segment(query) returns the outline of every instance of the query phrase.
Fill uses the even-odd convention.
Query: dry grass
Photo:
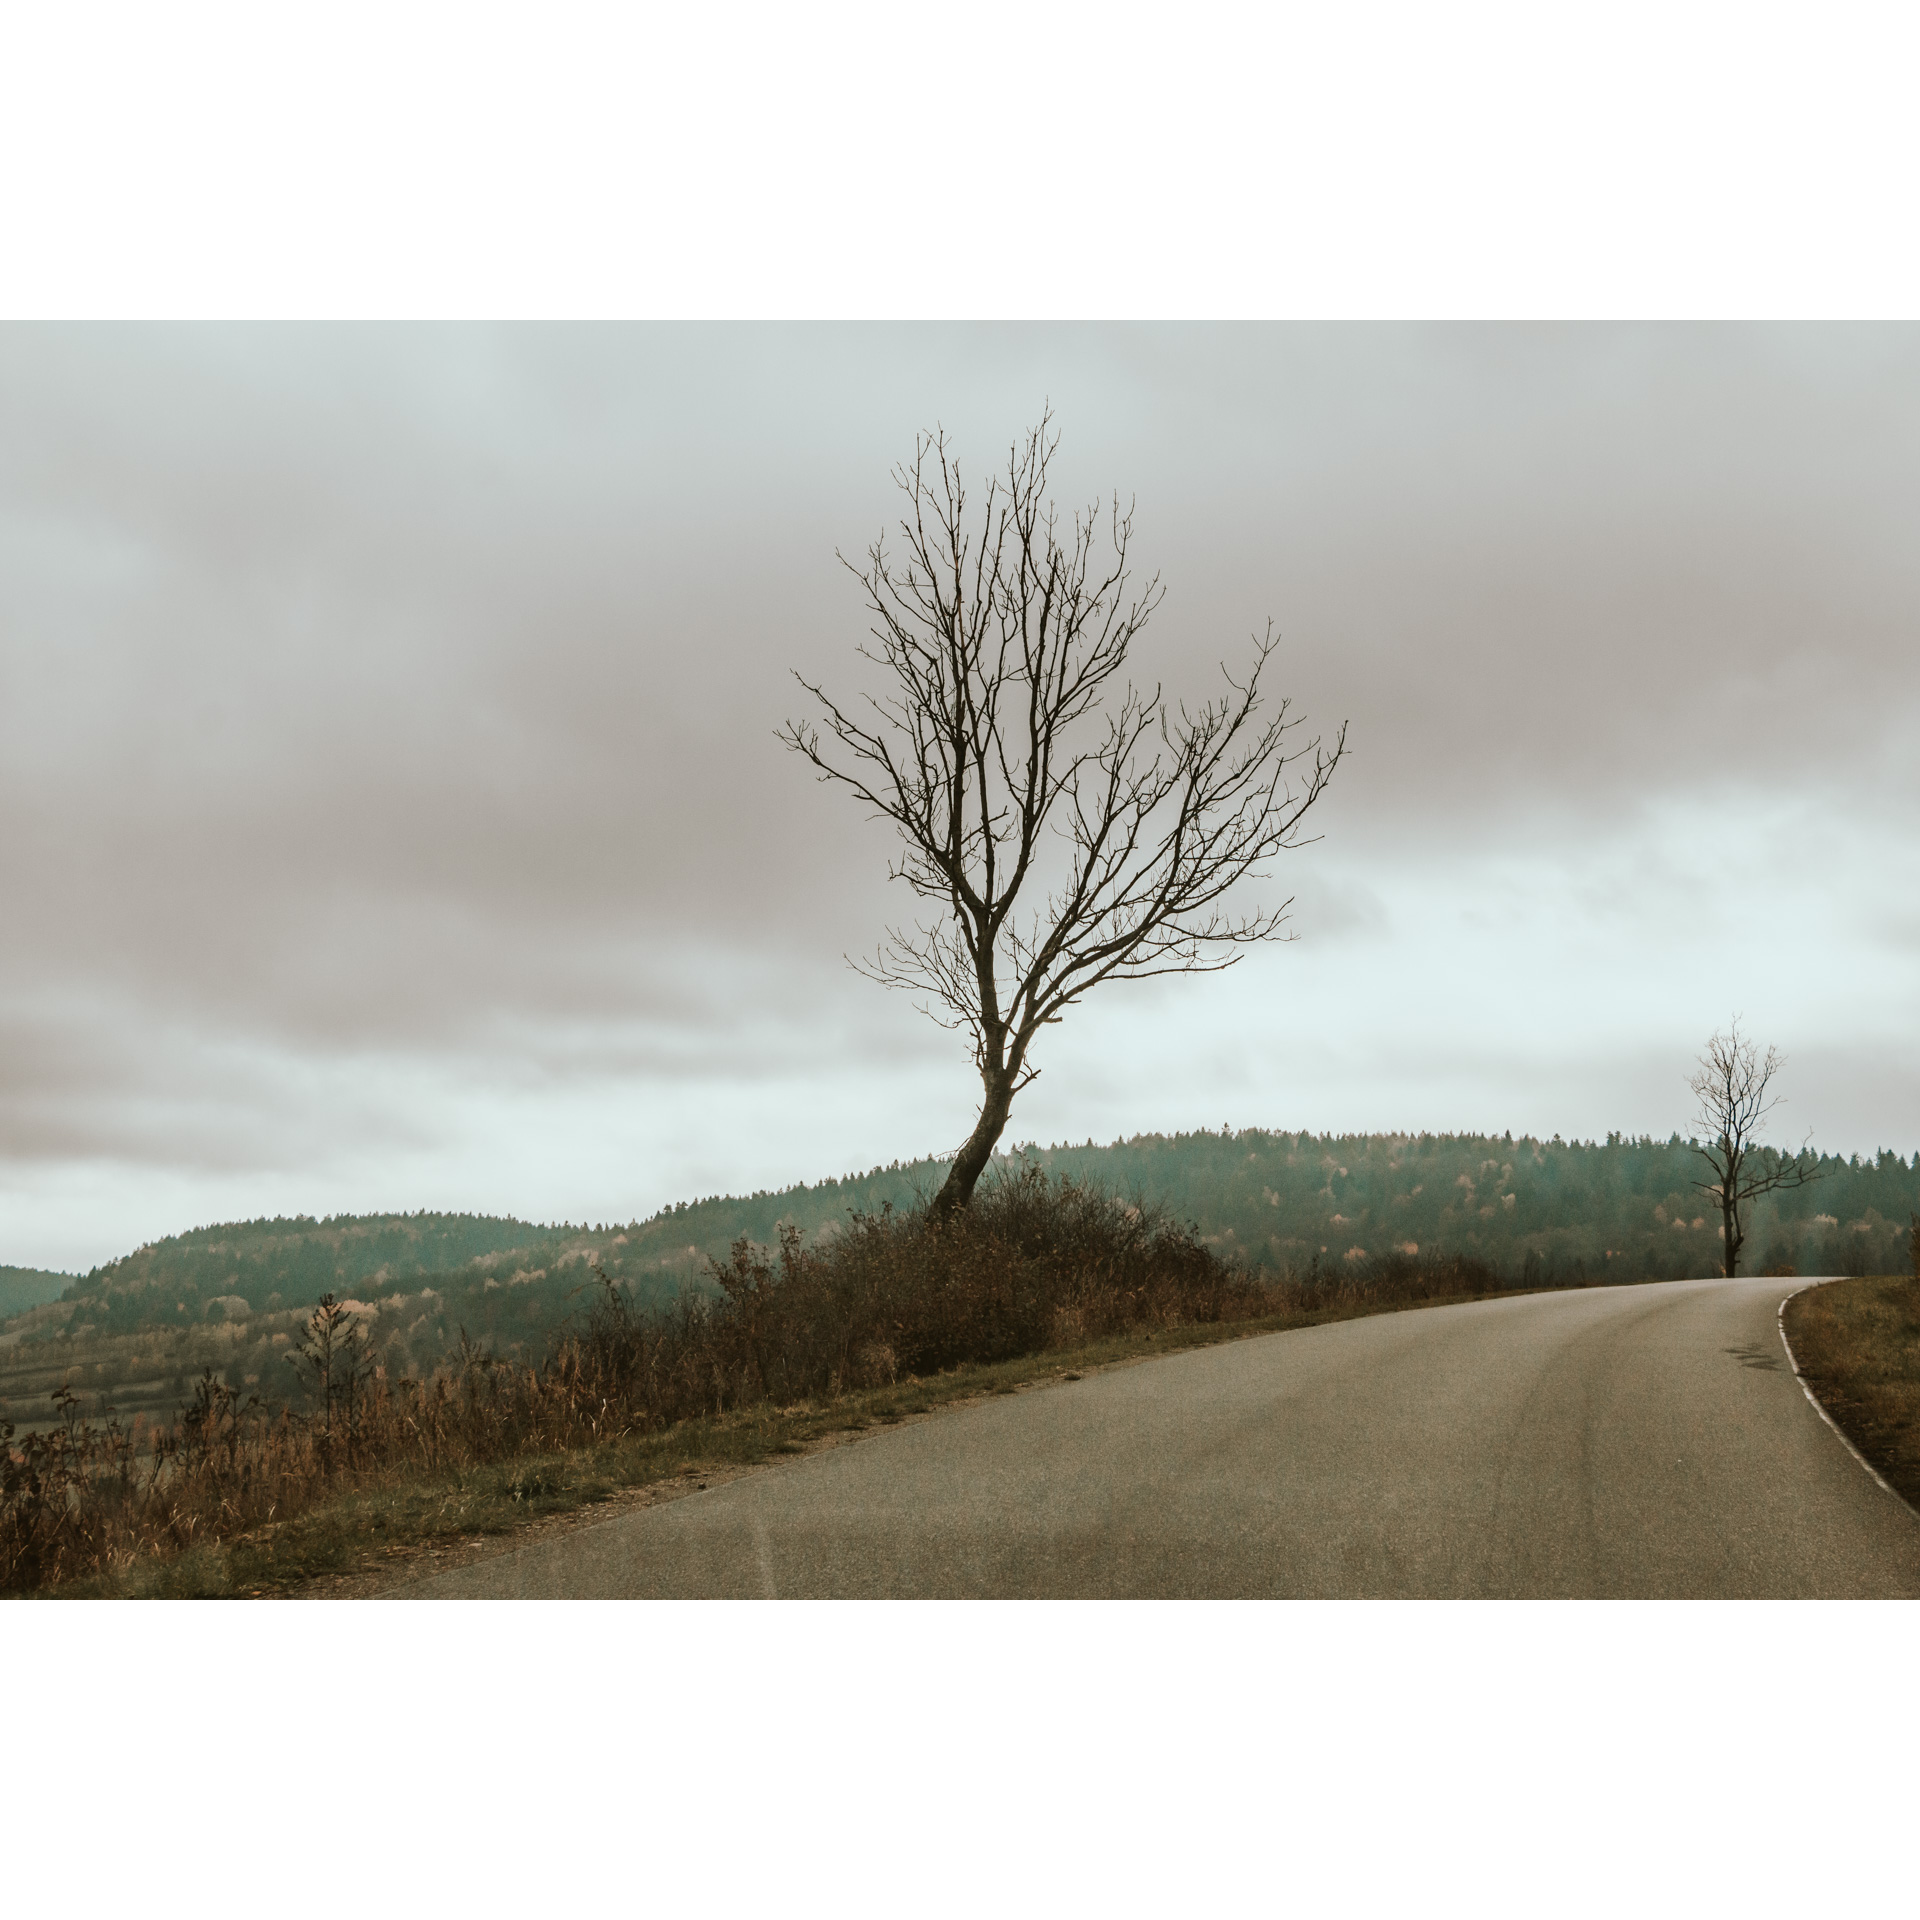
[[[1504,1291],[1499,1274],[1479,1261],[1399,1256],[1275,1279],[1229,1267],[1167,1218],[1032,1170],[982,1191],[971,1210],[939,1229],[921,1215],[856,1217],[839,1238],[809,1249],[789,1232],[774,1255],[740,1241],[717,1275],[725,1297],[643,1314],[619,1287],[606,1283],[588,1318],[537,1367],[503,1364],[471,1347],[426,1383],[387,1380],[374,1368],[349,1316],[330,1296],[313,1311],[301,1360],[312,1393],[309,1411],[272,1410],[204,1375],[190,1407],[140,1447],[115,1418],[91,1419],[68,1397],[60,1427],[19,1440],[0,1422],[0,1591],[114,1594],[262,1593],[419,1551],[424,1543],[498,1533],[634,1489],[742,1467],[818,1443],[828,1432],[909,1417],[986,1391],[1009,1391],[1081,1367],[1236,1335]]]
[[[1920,1507],[1920,1276],[1845,1279],[1806,1289],[1788,1302],[1784,1321],[1795,1359],[1816,1397],[1861,1453],[1906,1500]]]

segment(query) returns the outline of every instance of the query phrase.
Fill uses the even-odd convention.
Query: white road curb
[[[1828,1276],[1796,1289],[1781,1300],[1777,1316],[1781,1341],[1791,1368],[1808,1401],[1854,1459],[1877,1485],[1918,1517],[1920,1513],[1879,1474],[1835,1422],[1813,1393],[1800,1369],[1787,1335],[1784,1320],[1785,1309],[1792,1299],[1815,1285],[1826,1284],[1838,1276]]]

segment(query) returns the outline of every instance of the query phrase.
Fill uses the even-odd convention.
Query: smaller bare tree
[[[1694,1148],[1706,1162],[1712,1177],[1691,1183],[1710,1197],[1721,1212],[1725,1275],[1734,1278],[1745,1235],[1745,1208],[1762,1194],[1804,1186],[1819,1177],[1818,1163],[1805,1147],[1790,1156],[1756,1144],[1764,1117],[1781,1103],[1779,1096],[1768,1098],[1768,1087],[1783,1060],[1771,1045],[1762,1058],[1753,1042],[1740,1035],[1737,1017],[1725,1034],[1713,1034],[1688,1085],[1701,1104],[1694,1124],[1702,1138]]]

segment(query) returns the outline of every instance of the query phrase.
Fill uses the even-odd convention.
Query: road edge
[[[1814,1394],[1799,1366],[1786,1331],[1784,1316],[1787,1305],[1801,1293],[1823,1284],[1828,1284],[1841,1276],[1823,1276],[1794,1289],[1780,1300],[1776,1316],[1781,1342],[1791,1369],[1809,1403],[1860,1467],[1879,1487],[1916,1517],[1920,1519],[1920,1509],[1909,1502],[1869,1462]]]

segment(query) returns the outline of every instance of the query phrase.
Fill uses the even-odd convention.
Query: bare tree
[[[966,1205],[1008,1120],[1014,1098],[1037,1074],[1029,1056],[1036,1034],[1102,981],[1225,968],[1247,944],[1279,937],[1288,905],[1234,916],[1219,904],[1232,886],[1299,841],[1299,827],[1345,751],[1344,724],[1329,754],[1318,739],[1293,752],[1288,701],[1262,716],[1261,675],[1277,644],[1270,624],[1243,679],[1197,709],[1170,706],[1122,678],[1130,648],[1163,597],[1157,574],[1135,590],[1129,564],[1133,512],[1093,507],[1064,526],[1045,489],[1057,438],[1050,413],[1024,438],[973,514],[944,434],[918,437],[912,462],[893,475],[907,499],[899,563],[876,541],[863,568],[841,558],[862,583],[874,623],[861,655],[888,673],[887,691],[849,709],[801,677],[823,712],[822,725],[789,722],[780,737],[898,829],[905,848],[888,872],[934,908],[930,923],[892,929],[862,973],[916,994],[939,1024],[969,1033],[984,1092],[978,1119],[932,1205],[937,1218]]]
[[[1783,1061],[1771,1045],[1762,1058],[1753,1042],[1740,1036],[1737,1017],[1726,1034],[1713,1034],[1688,1085],[1701,1104],[1694,1125],[1703,1138],[1694,1145],[1713,1177],[1691,1183],[1711,1198],[1721,1211],[1725,1275],[1734,1278],[1745,1235],[1743,1208],[1765,1193],[1804,1186],[1819,1177],[1818,1164],[1804,1147],[1791,1157],[1756,1144],[1764,1116],[1781,1103],[1778,1095],[1769,1100],[1766,1090]]]

